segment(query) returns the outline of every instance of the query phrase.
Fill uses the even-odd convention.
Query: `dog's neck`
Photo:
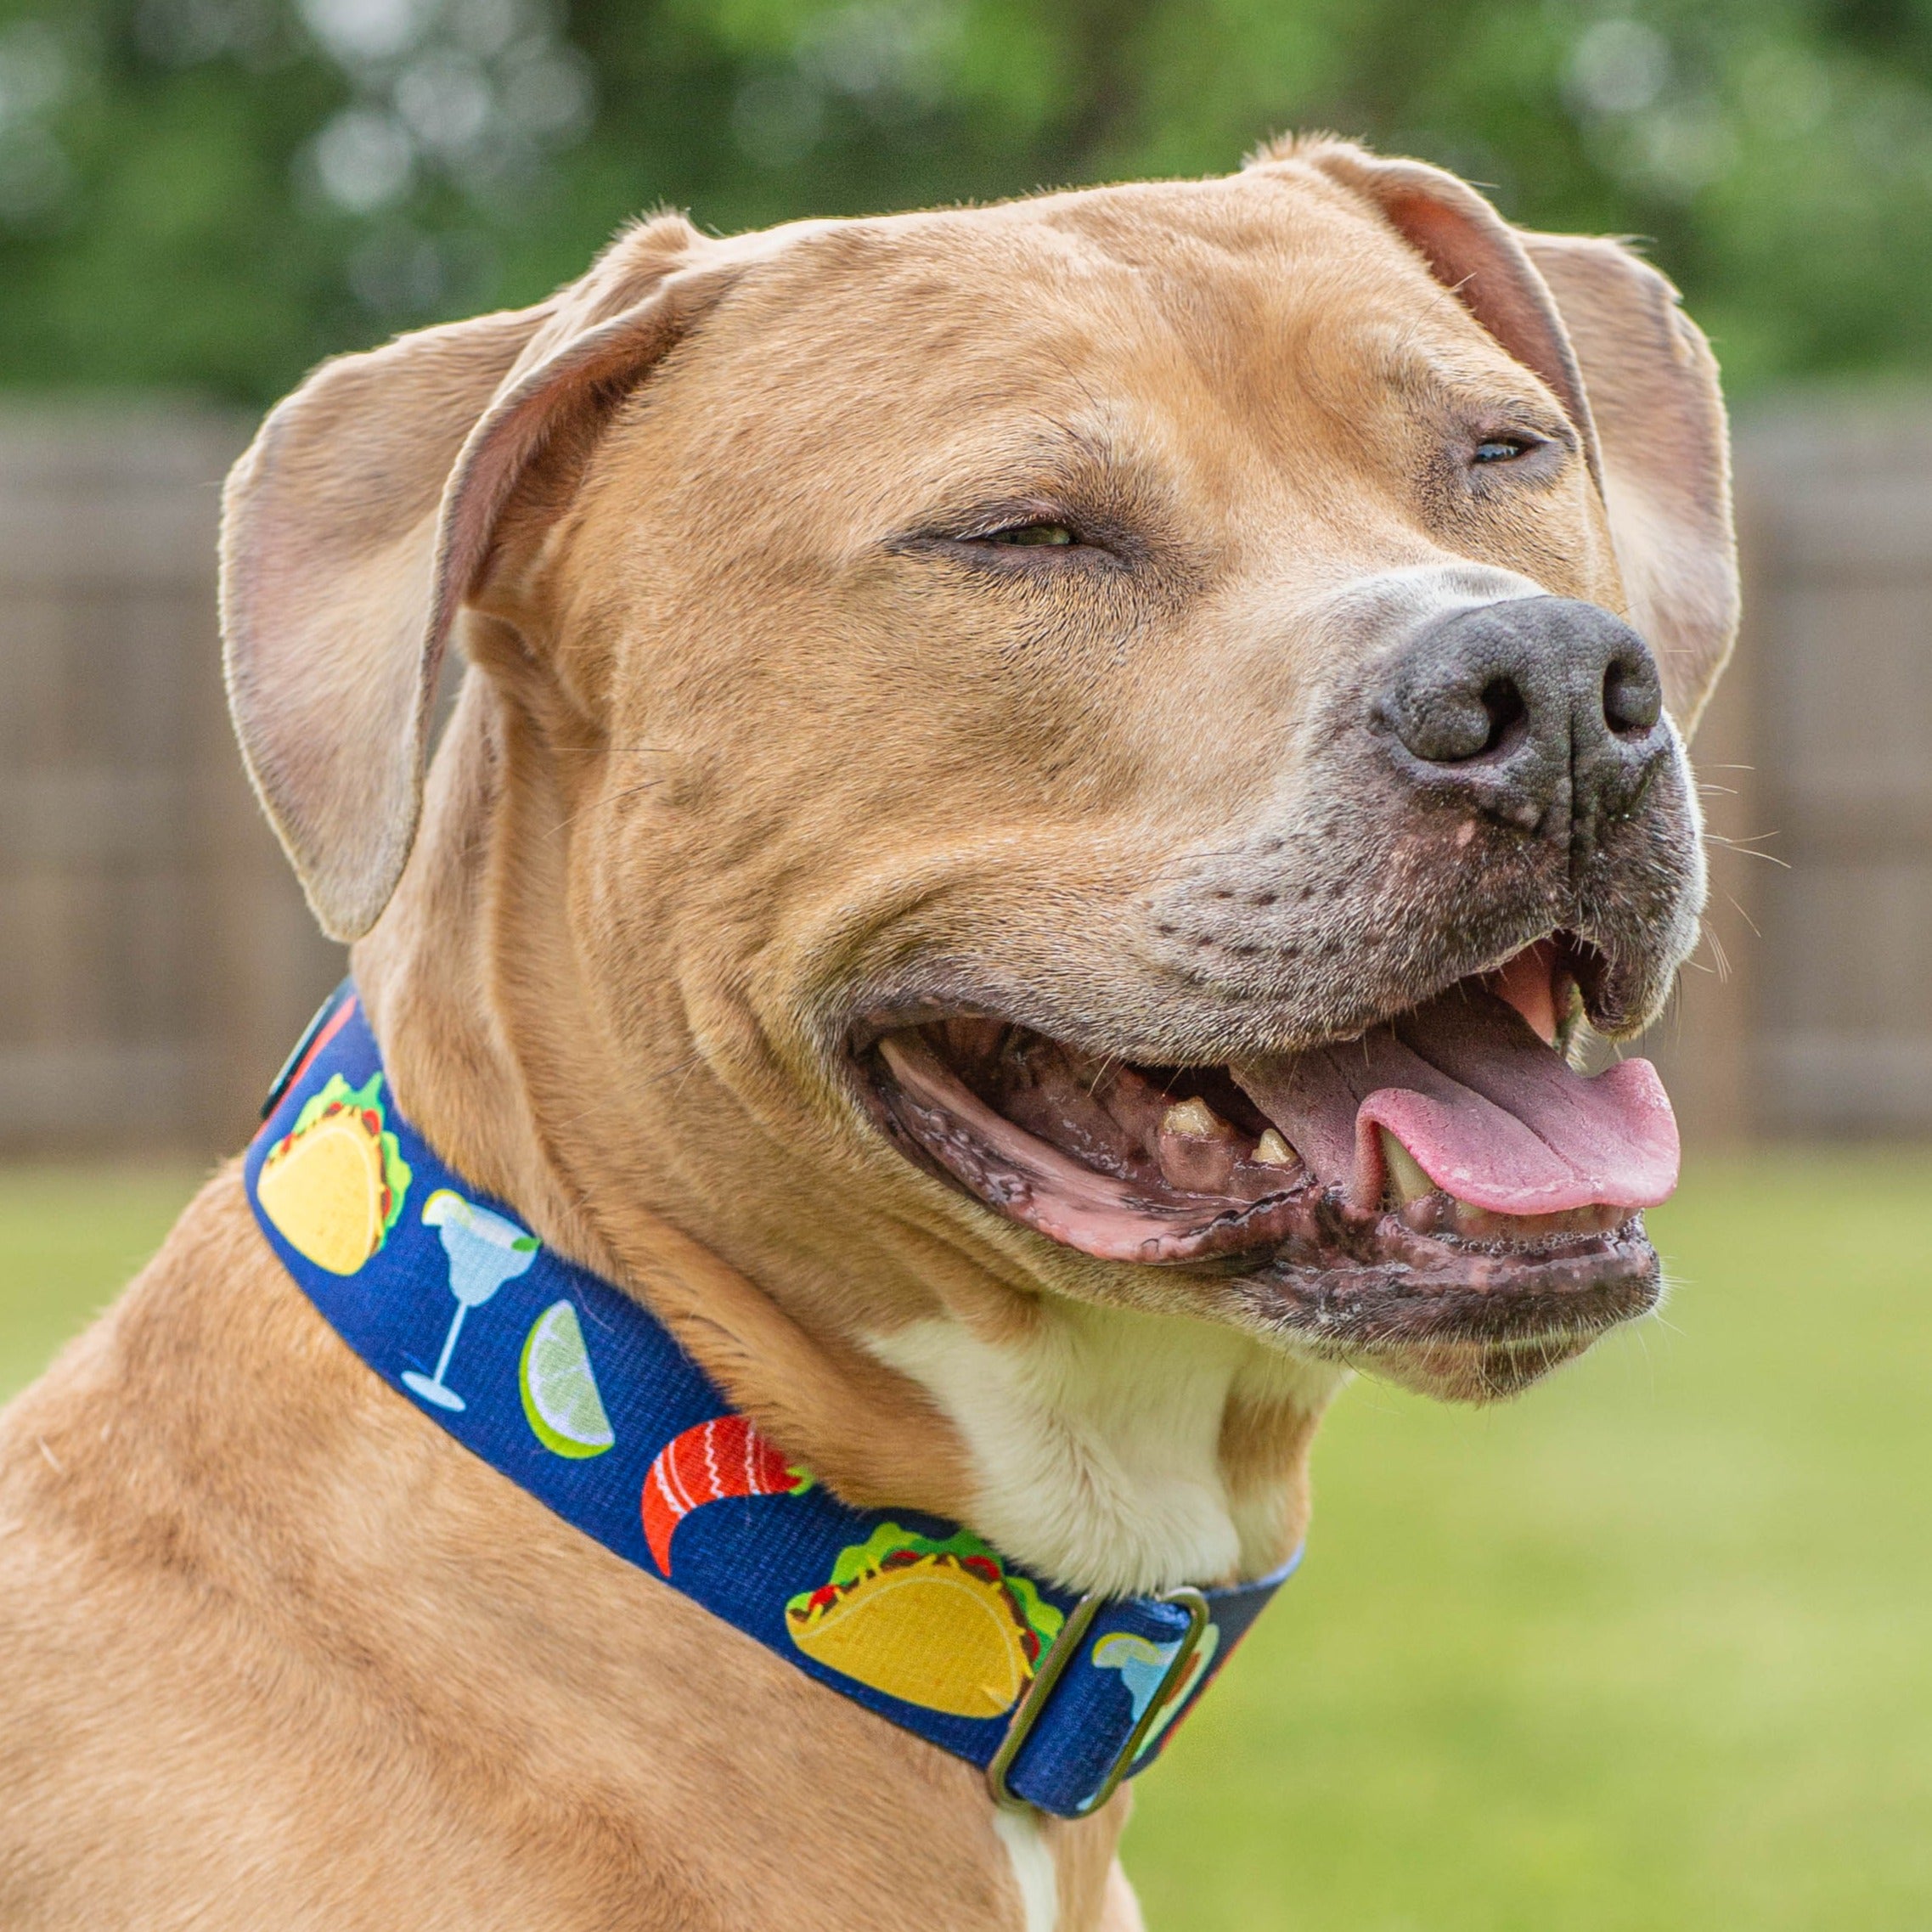
[[[1231,1330],[1067,1301],[1043,1304],[1023,1336],[990,1341],[947,1315],[914,1322],[877,1342],[878,1354],[932,1394],[966,1443],[976,1475],[975,1526],[1001,1547],[1051,1552],[1053,1569],[1088,1586],[1128,1593],[1188,1581],[1256,1577],[1276,1567],[1306,1529],[1305,1449],[1333,1379],[1267,1351]]]
[[[995,1280],[938,1242],[922,1253],[918,1289],[803,1212],[794,1239],[780,1186],[767,1236],[683,1147],[756,1134],[671,1006],[660,1017],[666,1050],[617,1081],[570,940],[563,831],[573,809],[532,756],[515,711],[472,673],[436,763],[416,856],[391,912],[355,952],[355,973],[403,1110],[457,1171],[514,1206],[553,1245],[643,1297],[740,1408],[854,1504],[915,1508],[968,1523],[1014,1557],[1076,1587],[1124,1592],[1259,1576],[1276,1566],[1305,1533],[1307,1444],[1339,1373],[1287,1357],[1223,1326],[1101,1307]]]

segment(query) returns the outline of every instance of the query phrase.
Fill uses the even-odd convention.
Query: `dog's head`
[[[1456,1394],[1510,1389],[1653,1300],[1658,1271],[1640,1217],[1675,1178],[1675,1129],[1643,1062],[1585,1082],[1564,1057],[1580,1028],[1625,1035],[1655,1013],[1696,933],[1704,876],[1683,741],[1729,650],[1737,608],[1722,414],[1711,358],[1663,279],[1614,244],[1520,234],[1452,177],[1320,142],[1275,149],[1239,175],[712,240],[667,217],[623,237],[587,277],[538,308],[432,330],[325,367],[273,416],[230,484],[223,583],[232,692],[249,764],[324,926],[354,938],[385,914],[413,849],[437,662],[459,615],[475,676],[439,769],[435,865],[465,873],[459,895],[408,886],[389,915],[473,948],[549,1160],[595,1217],[636,1200],[686,1227],[786,1302],[861,1335],[926,1297],[1046,1293],[1213,1319]]]

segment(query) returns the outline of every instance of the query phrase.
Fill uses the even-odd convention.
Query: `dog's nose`
[[[1429,622],[1388,660],[1371,705],[1371,726],[1390,739],[1390,756],[1411,780],[1430,794],[1463,803],[1503,822],[1587,849],[1604,824],[1631,811],[1670,746],[1659,673],[1650,651],[1636,632],[1605,608],[1579,600],[1541,595],[1456,610]]]

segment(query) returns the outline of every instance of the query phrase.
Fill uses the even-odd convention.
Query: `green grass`
[[[1287,1928],[1355,1932],[1919,1932],[1932,1920],[1932,1288],[1925,1225],[1932,1159],[1781,1156],[1693,1177],[1653,1225],[1676,1287],[1662,1318],[1618,1338],[1509,1407],[1453,1411],[1365,1383],[1345,1394],[1320,1439],[1310,1559],[1160,1766],[1144,1779],[1126,1855],[1156,1932]]]
[[[0,1169],[0,1401],[38,1374],[57,1349],[108,1304],[154,1251],[200,1182],[200,1174],[182,1166]]]
[[[1932,1283],[1922,1225],[1932,1197],[1932,1158],[1778,1156],[1697,1174],[1654,1225],[1678,1287],[1666,1313],[1505,1409],[1452,1411],[1364,1383],[1343,1397],[1317,1450],[1317,1513],[1309,1562],[1141,1792],[1127,1856],[1156,1932],[1918,1932],[1932,1923]],[[192,1184],[182,1173],[0,1174],[0,1391],[24,1381],[152,1247]]]

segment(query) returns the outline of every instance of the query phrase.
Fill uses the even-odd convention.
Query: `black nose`
[[[1385,665],[1370,709],[1372,727],[1392,738],[1391,755],[1412,781],[1428,792],[1468,806],[1512,825],[1588,849],[1607,822],[1630,813],[1670,747],[1658,670],[1647,645],[1628,625],[1597,605],[1543,595],[1457,610],[1433,620],[1397,651]]]

